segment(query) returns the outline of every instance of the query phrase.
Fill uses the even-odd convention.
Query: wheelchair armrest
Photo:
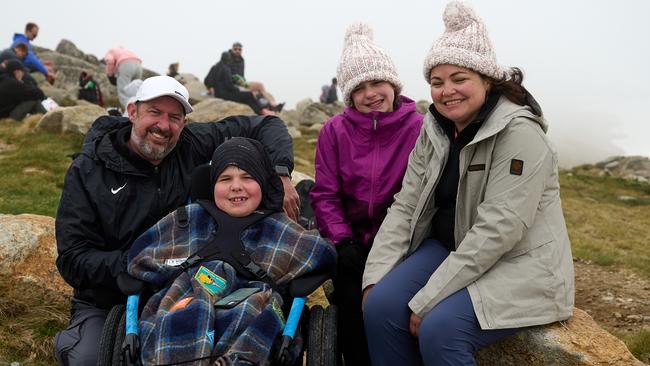
[[[135,278],[131,276],[125,272],[121,272],[117,277],[117,284],[121,292],[126,295],[132,295],[137,294],[143,291],[146,287],[147,283],[141,280]]]
[[[295,279],[290,283],[289,288],[289,292],[291,296],[296,297],[305,297],[313,292],[328,279],[330,278],[330,273],[317,273],[315,274],[309,274]]]

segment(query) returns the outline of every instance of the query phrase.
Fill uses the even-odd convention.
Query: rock
[[[502,340],[482,350],[477,353],[477,364],[482,366],[495,365],[503,366],[516,365],[526,365],[530,366],[553,365],[573,366],[584,365],[643,365],[629,351],[623,342],[601,328],[596,324],[592,317],[582,310],[575,308],[573,317],[568,321],[530,328]]]
[[[18,215],[8,215],[0,214],[0,273],[6,274],[15,267],[16,264],[23,262],[38,245],[40,240],[45,236],[54,236],[54,219],[49,217],[28,214]],[[55,249],[53,246],[51,254],[55,255]]]
[[[614,156],[593,165],[596,168],[601,169],[599,175],[620,177],[624,179],[637,181],[643,183],[647,183],[650,178],[650,158],[639,156]]]
[[[321,124],[327,121],[330,117],[323,111],[318,108],[312,107],[315,105],[313,104],[309,106],[301,116],[300,121],[301,125],[309,126],[320,123]]]
[[[296,103],[296,107],[295,111],[299,114],[302,114],[309,105],[313,104],[313,100],[310,98],[306,98]]]
[[[195,104],[207,99],[212,98],[211,96],[207,94],[207,89],[203,83],[195,75],[188,73],[182,73],[174,77],[187,88],[190,96],[190,103]]]
[[[323,123],[318,123],[311,125],[309,128],[309,130],[314,131],[320,131],[322,129],[323,125]]]
[[[289,134],[293,139],[301,137],[302,135],[301,131],[296,128],[297,127],[291,126],[287,126]]]
[[[69,41],[62,41],[61,49],[68,53],[66,54],[35,46],[34,49],[37,55],[43,60],[49,60],[53,62],[57,79],[52,87],[59,89],[65,90],[67,95],[77,99],[79,76],[82,71],[92,74],[94,79],[100,86],[104,99],[117,98],[117,92],[115,86],[110,84],[105,73],[105,66],[99,62],[91,62],[87,61],[97,59],[94,57],[84,57],[80,58],[69,54],[79,54],[75,51],[81,52]],[[43,81],[36,80],[42,88],[48,84],[43,78]],[[54,97],[56,102],[61,102]],[[46,95],[50,96],[44,89]]]
[[[300,101],[297,105],[296,110],[292,111],[284,111],[280,114],[280,118],[284,120],[288,125],[299,126],[311,126],[315,124],[323,124],[328,120],[335,115],[343,112],[343,105],[339,102],[333,104],[313,103],[310,98]]]
[[[77,48],[74,43],[66,39],[62,39],[59,43],[56,48],[56,52],[66,55],[81,59],[85,61],[95,65],[100,63],[99,59],[95,56],[91,54],[86,54]]]
[[[427,113],[431,102],[430,102],[426,100],[420,100],[416,102],[416,110],[423,115]]]
[[[99,117],[107,113],[104,109],[96,105],[87,105],[83,106],[64,107],[53,110],[45,114],[41,119],[36,126],[36,130],[44,130],[59,133],[71,131],[85,135],[92,123]]]
[[[216,98],[209,98],[193,106],[194,111],[186,116],[189,122],[207,122],[220,120],[228,116],[237,115],[254,115],[253,109],[244,104],[228,101]]]
[[[47,289],[63,294],[71,294],[71,288],[65,283],[56,269],[55,262],[57,254],[54,227],[54,218],[45,216],[27,214],[15,215],[6,215],[0,214],[0,275],[7,275],[31,282]]]
[[[300,125],[300,115],[297,110],[284,110],[280,112],[279,117],[280,118],[284,121],[286,125],[291,126],[299,127]]]

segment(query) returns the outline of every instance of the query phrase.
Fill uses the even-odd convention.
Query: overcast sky
[[[424,58],[432,43],[443,31],[442,15],[446,1],[432,0],[357,0],[293,1],[245,0],[217,1],[199,0],[169,1],[71,1],[31,0],[28,6],[17,1],[4,3],[0,23],[0,32],[8,47],[14,32],[22,32],[27,21],[39,23],[40,32],[35,44],[54,50],[62,37],[71,40],[83,51],[102,57],[109,48],[122,45],[140,55],[145,67],[163,74],[171,62],[180,62],[180,72],[189,72],[202,79],[221,54],[235,41],[243,43],[247,79],[263,81],[276,98],[293,107],[297,101],[309,97],[317,100],[321,86],[335,76],[346,27],[352,22],[362,20],[374,27],[375,41],[393,57],[404,85],[404,94],[416,99],[431,99],[421,71]],[[564,165],[597,160],[615,154],[650,156],[650,119],[644,108],[650,106],[650,6],[649,0],[471,0],[470,4],[485,21],[500,64],[520,67],[525,73],[524,84],[540,103],[550,124],[549,134],[557,146]]]

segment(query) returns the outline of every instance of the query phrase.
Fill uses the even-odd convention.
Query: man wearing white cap
[[[297,194],[291,185],[288,175],[293,166],[292,141],[282,121],[270,116],[230,117],[218,122],[186,125],[186,114],[192,112],[187,89],[174,79],[167,76],[156,76],[145,80],[127,106],[128,118],[105,116],[97,119],[87,134],[81,153],[73,162],[66,175],[61,199],[56,218],[56,231],[58,255],[56,263],[60,274],[74,289],[71,307],[71,319],[68,328],[58,333],[54,340],[57,359],[61,364],[95,365],[102,328],[109,310],[115,305],[125,303],[126,297],[117,286],[117,277],[126,271],[127,253],[134,240],[165,215],[187,202],[190,188],[190,176],[194,167],[209,161],[216,147],[231,137],[240,136],[258,139],[265,145],[285,187],[285,210],[295,218],[299,204]]]

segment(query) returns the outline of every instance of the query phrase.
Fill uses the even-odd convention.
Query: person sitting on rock
[[[33,50],[32,46],[30,42],[38,36],[39,29],[38,25],[32,22],[26,23],[24,34],[16,33],[15,32],[11,46],[12,48],[19,43],[25,43],[28,47],[28,52],[23,61],[24,66],[28,68],[30,72],[38,72],[42,73],[50,84],[54,83],[56,76],[36,55]]]
[[[261,106],[258,100],[251,91],[241,91],[233,82],[233,74],[228,61],[228,54],[224,51],[219,62],[211,68],[208,74],[204,80],[204,83],[208,89],[215,97],[248,105],[257,115],[265,115],[274,114],[274,112]]]
[[[321,94],[319,98],[320,102],[324,104],[331,104],[338,101],[337,90],[337,79],[332,77],[331,85],[324,85],[321,89]]]
[[[45,113],[46,111],[41,102],[46,97],[40,88],[22,81],[25,73],[23,64],[18,60],[12,59],[4,62],[4,66],[3,71],[0,75],[0,118],[4,118],[9,117],[15,120],[21,120],[28,114]]]
[[[179,63],[177,62],[169,65],[167,73],[167,77],[168,76],[175,78],[179,74],[178,69],[179,71]]]
[[[98,105],[102,107],[104,106],[103,101],[103,97],[100,86],[94,79],[91,73],[86,71],[81,71],[79,79],[79,84],[78,99],[87,101]]]
[[[546,135],[548,124],[539,105],[522,85],[523,73],[517,68],[499,66],[483,20],[463,1],[450,1],[443,15],[445,30],[431,46],[422,69],[432,100],[421,132],[410,156],[402,186],[379,229],[365,265],[363,277],[364,305],[364,322],[373,365],[476,365],[475,352],[525,328],[565,320],[572,316],[574,304],[574,271],[571,247],[561,204],[557,153]]]
[[[239,42],[235,42],[232,46],[230,50],[224,52],[227,56],[225,59],[230,67],[233,75],[233,81],[238,88],[242,91],[252,91],[256,96],[263,107],[267,107],[273,111],[279,112],[284,108],[284,103],[277,103],[271,93],[267,91],[263,83],[258,81],[247,81],[245,77],[245,62],[242,53],[243,45]]]
[[[13,46],[2,51],[0,51],[0,65],[11,59],[22,61],[25,72],[23,78],[23,82],[34,86],[38,86],[37,82],[32,77],[28,68],[24,66],[24,61],[28,54],[28,47],[26,43],[19,42]]]

